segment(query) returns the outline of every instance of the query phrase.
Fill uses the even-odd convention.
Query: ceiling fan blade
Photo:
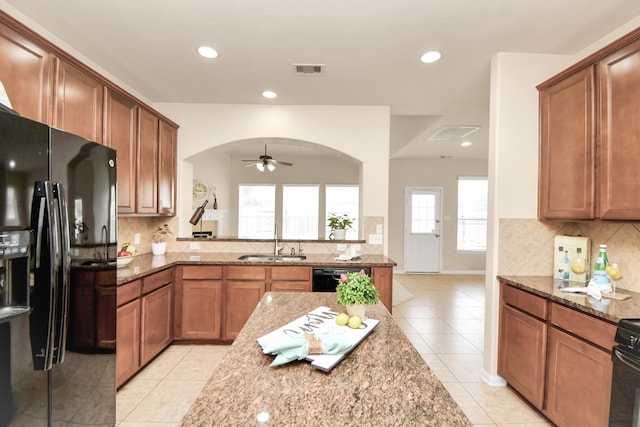
[[[255,162],[260,162],[263,160],[261,159],[254,159],[250,160],[246,159],[240,160],[243,162],[252,162],[257,163]]]
[[[252,162],[254,163],[250,163],[244,166],[245,167],[250,167],[255,166],[256,162]]]
[[[277,163],[281,165],[289,166],[293,166],[293,163],[289,162],[276,160],[271,160],[275,163]]]

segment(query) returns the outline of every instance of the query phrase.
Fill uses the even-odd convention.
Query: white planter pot
[[[346,235],[346,230],[344,229],[335,229],[337,230],[332,230],[333,236],[335,240],[344,240]]]
[[[356,305],[346,306],[347,312],[349,316],[353,316],[355,315],[359,316],[362,320],[366,319],[366,310],[367,306],[363,304],[354,304]]]
[[[166,247],[167,243],[165,242],[160,242],[158,243],[152,242],[152,251],[153,255],[164,255],[166,252]]]

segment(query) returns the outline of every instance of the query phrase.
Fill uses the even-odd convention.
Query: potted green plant
[[[329,235],[329,239],[344,240],[346,233],[347,228],[352,228],[353,220],[346,214],[331,214],[328,219],[328,224],[331,231]]]
[[[373,282],[370,276],[364,272],[363,269],[358,272],[344,273],[340,275],[339,283],[336,288],[337,296],[337,303],[345,306],[350,316],[357,315],[362,319],[365,319],[366,310],[366,306],[374,304],[378,302],[380,295]]]
[[[173,234],[166,223],[163,226],[159,227],[152,232],[152,253],[155,255],[164,255],[166,252],[166,239],[168,234]]]

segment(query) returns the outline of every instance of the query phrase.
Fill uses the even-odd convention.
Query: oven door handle
[[[640,371],[640,364],[636,361],[629,357],[624,355],[621,351],[616,348],[613,349],[613,353],[618,359],[618,360],[630,368],[636,371]]]

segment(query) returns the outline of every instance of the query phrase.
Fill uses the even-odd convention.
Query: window
[[[435,194],[431,193],[426,193],[412,192],[411,197],[411,232],[414,234],[419,234],[434,233],[436,224],[436,203],[437,199]]]
[[[283,185],[283,203],[282,226],[282,239],[318,239],[319,208],[319,185]]]
[[[486,251],[487,233],[487,217],[488,181],[486,177],[458,177],[458,196],[457,249],[463,251]]]
[[[240,184],[239,189],[238,238],[270,239],[274,237],[275,211],[275,192],[276,188],[275,184],[263,185]]]
[[[347,185],[327,185],[325,189],[325,220],[332,214],[340,215],[344,214],[353,219],[352,229],[347,229],[347,231],[345,239],[350,240],[358,239],[358,233],[359,225],[358,221],[359,215],[359,186]],[[325,222],[325,236],[328,237],[331,231]]]

